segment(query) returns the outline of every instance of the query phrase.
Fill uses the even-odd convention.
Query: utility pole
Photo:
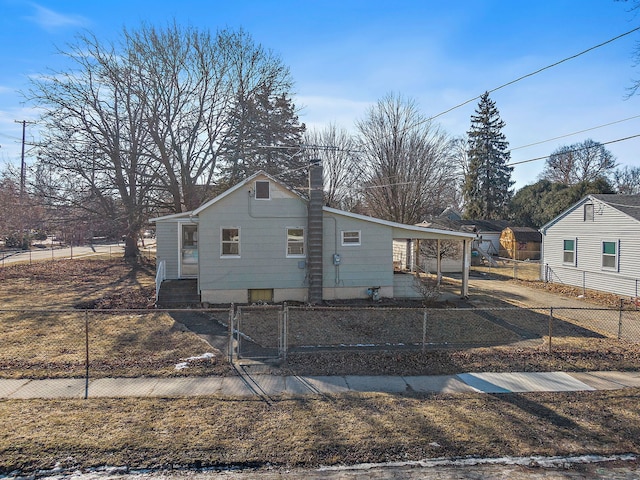
[[[27,123],[36,123],[23,120],[21,121],[15,120],[15,123],[21,123],[22,125],[21,159],[20,182],[20,194],[19,199],[20,219],[20,240],[21,248],[24,247],[24,227],[23,223],[24,219],[24,198],[26,183],[25,153],[26,133],[26,127]]]
[[[20,184],[20,193],[21,201],[24,194],[26,182],[25,154],[26,134],[26,127],[27,123],[31,124],[36,122],[29,122],[25,120],[19,121],[15,119],[15,123],[22,123],[22,131],[21,154],[21,161]]]

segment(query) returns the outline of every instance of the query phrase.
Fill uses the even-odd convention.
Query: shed
[[[499,255],[504,258],[509,258],[515,260],[539,260],[541,255],[542,236],[540,232],[530,227],[507,227],[502,232],[500,236],[500,251]]]

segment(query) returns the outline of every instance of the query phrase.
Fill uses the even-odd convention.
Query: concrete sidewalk
[[[0,379],[0,398],[7,399],[52,398],[88,398],[157,397],[180,397],[210,395],[229,397],[269,397],[283,395],[329,395],[350,392],[378,392],[393,393],[412,392],[435,393],[456,393],[475,392],[485,393],[562,392],[606,390],[640,387],[640,372],[592,372],[576,373],[554,372],[513,372],[509,373],[471,373],[437,376],[278,376],[262,374],[224,377],[134,378],[106,378],[91,380],[87,383],[84,379],[51,379],[39,380],[17,379]]]

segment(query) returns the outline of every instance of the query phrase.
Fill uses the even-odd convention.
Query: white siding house
[[[462,296],[468,293],[468,271],[471,242],[476,235],[396,223],[322,206],[321,197],[317,207],[312,207],[313,202],[264,172],[259,172],[193,211],[156,218],[157,263],[164,262],[165,280],[196,279],[202,304],[241,303],[261,300],[279,302],[288,300],[306,302],[313,298],[312,287],[314,275],[319,278],[317,286],[323,300],[367,298],[374,289],[379,297],[420,296],[416,289],[412,294],[393,269],[393,242],[398,239],[406,243],[418,239],[456,240],[464,244]],[[315,239],[311,228],[312,208],[316,208],[320,217],[319,238]],[[319,251],[314,259],[312,245],[319,241]],[[314,261],[319,265],[313,273]]]
[[[627,297],[639,297],[640,290],[640,195],[593,194],[584,198],[540,229],[542,236],[542,273],[545,281],[564,284],[611,293]]]

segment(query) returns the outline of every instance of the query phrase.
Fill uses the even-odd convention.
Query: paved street
[[[109,258],[118,258],[122,257],[124,250],[124,243],[114,243],[112,244],[100,244],[83,246],[61,247],[33,248],[33,250],[14,253],[10,252],[4,252],[0,253],[0,266],[3,266],[18,263],[31,263],[39,261],[84,258],[92,257]],[[145,246],[140,245],[141,253],[146,256],[151,256],[155,251],[155,240],[150,241],[145,241]]]

